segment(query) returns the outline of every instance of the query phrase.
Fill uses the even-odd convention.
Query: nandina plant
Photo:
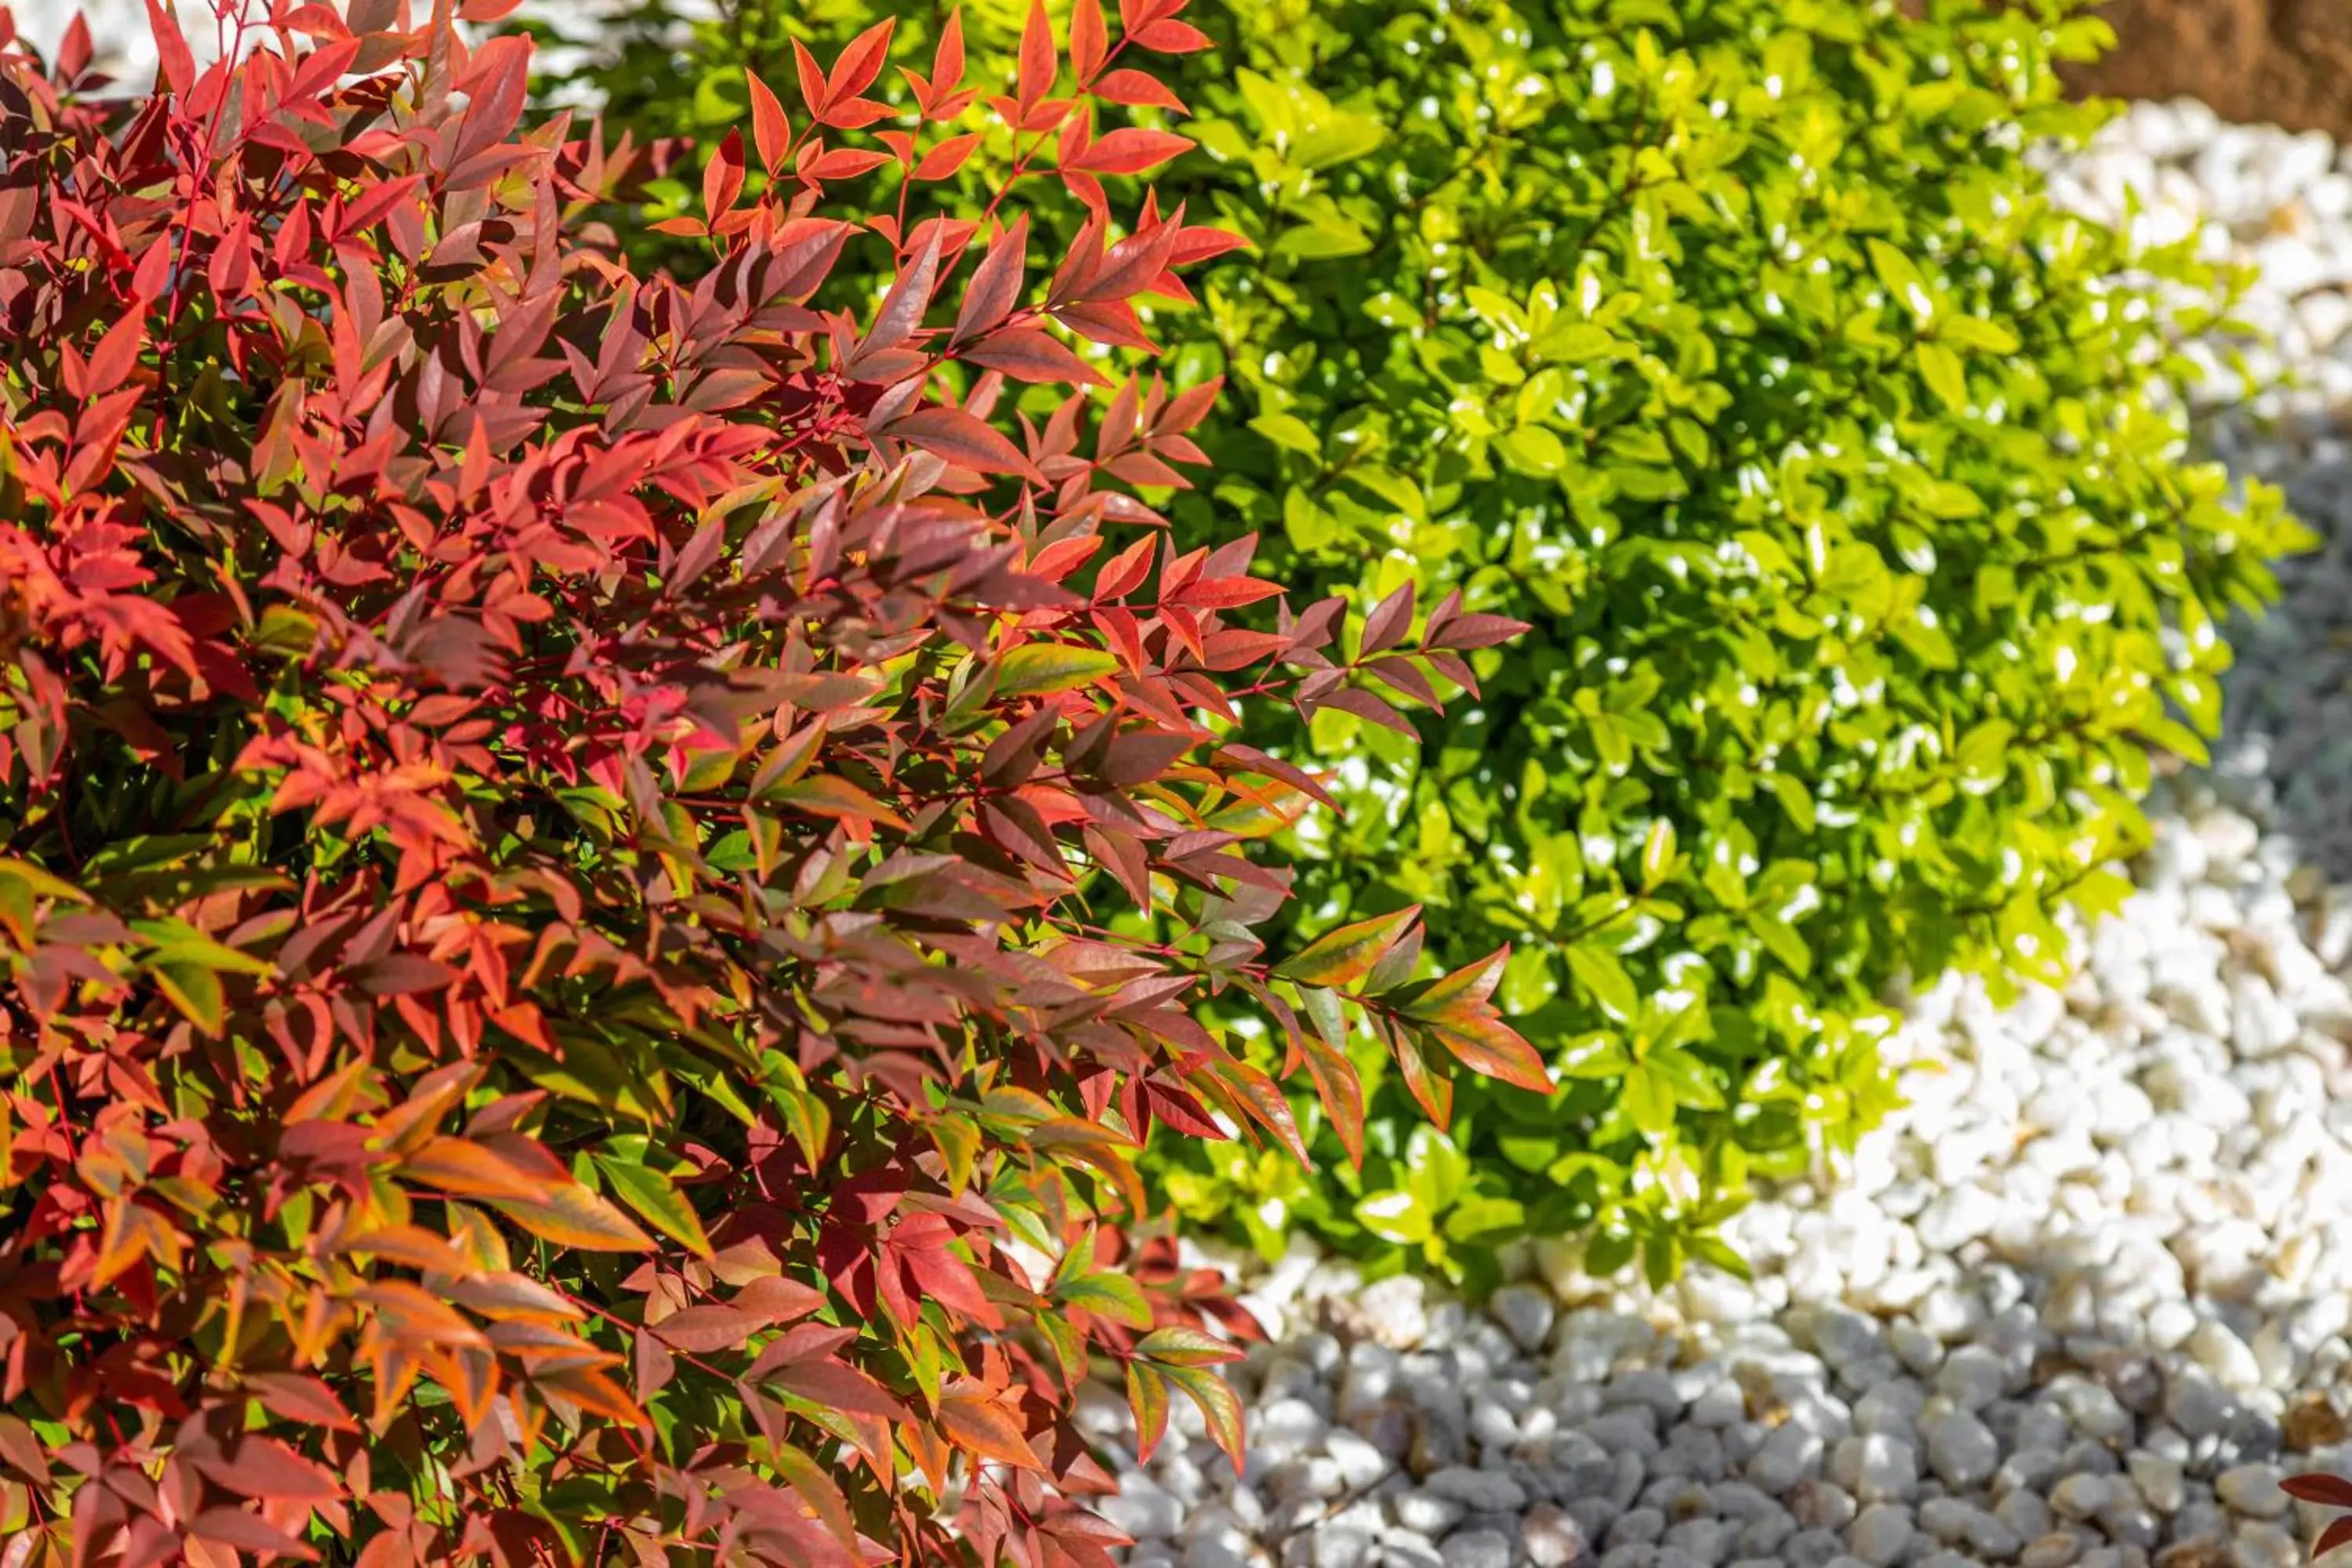
[[[1217,387],[1164,385],[1137,300],[1187,301],[1178,271],[1235,243],[1123,184],[1190,144],[1115,106],[1158,103],[1148,59],[1201,45],[1178,0],[1078,1],[1060,39],[1038,5],[1005,68],[968,64],[951,23],[899,112],[867,96],[889,59],[887,23],[772,93],[709,163],[701,214],[671,224],[711,258],[697,282],[635,274],[601,226],[637,155],[561,121],[521,131],[528,45],[464,39],[400,0],[222,8],[223,61],[200,69],[152,0],[163,68],[153,97],[110,109],[83,100],[86,34],[47,67],[0,31],[0,931],[8,1043],[0,1066],[0,1525],[16,1563],[96,1563],[978,1561],[1105,1568],[1119,1537],[1075,1500],[1108,1483],[1067,1415],[1084,1378],[1122,1377],[1148,1447],[1181,1393],[1238,1459],[1238,1409],[1214,1369],[1249,1323],[1150,1228],[1132,1161],[1151,1128],[1302,1144],[1276,1077],[1194,1015],[1205,996],[1244,997],[1360,1152],[1363,1099],[1349,1047],[1377,1040],[1433,1107],[1471,1069],[1542,1086],[1539,1062],[1489,1004],[1503,955],[1446,975],[1424,962],[1413,909],[1373,913],[1277,962],[1251,935],[1289,885],[1256,845],[1320,794],[1313,777],[1232,739],[1249,706],[1433,702],[1515,625],[1412,598],[1293,608],[1251,571],[1252,539],[1181,553],[1160,522]],[[982,121],[1017,140],[1019,174],[976,219],[926,216],[924,192],[970,152]],[[1032,279],[1024,194],[1062,186],[1094,215],[1047,279]]]

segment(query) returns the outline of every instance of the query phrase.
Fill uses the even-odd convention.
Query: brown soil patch
[[[2119,47],[2103,62],[2079,74],[2078,86],[2091,92],[2136,99],[2198,98],[2231,122],[2280,124],[2294,130],[2318,129],[2352,141],[2352,0],[2111,0],[2104,14],[2119,36]]]

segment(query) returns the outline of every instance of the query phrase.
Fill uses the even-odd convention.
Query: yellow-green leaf
[[[646,1166],[600,1154],[594,1157],[594,1165],[625,1204],[657,1229],[703,1257],[711,1256],[711,1246],[694,1209],[664,1174]]]
[[[996,693],[1001,697],[1044,694],[1078,689],[1118,669],[1118,656],[1108,651],[1052,643],[1036,643],[1012,649],[1000,661]]]

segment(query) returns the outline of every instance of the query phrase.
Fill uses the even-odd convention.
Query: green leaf
[[[1639,994],[1618,955],[1588,941],[1576,942],[1564,951],[1570,972],[1581,988],[1606,1010],[1620,1019],[1631,1019],[1639,1009]]]
[[[1526,1210],[1520,1203],[1501,1197],[1483,1196],[1465,1199],[1448,1214],[1442,1229],[1448,1239],[1462,1244],[1499,1241],[1521,1231],[1526,1224]]]
[[[1469,1179],[1470,1168],[1467,1159],[1446,1134],[1427,1124],[1415,1127],[1409,1138],[1405,1161],[1409,1184],[1432,1215],[1444,1211],[1460,1195]]]
[[[1945,405],[1955,413],[1965,413],[1969,405],[1969,393],[1965,373],[1958,356],[1948,347],[1939,342],[1924,341],[1915,345],[1915,354],[1919,371],[1931,390]]]
[[[1981,790],[1995,786],[2008,774],[2009,751],[2015,735],[2015,725],[2003,719],[1989,719],[1973,727],[1961,740],[1955,754],[1962,778],[1972,788]]]
[[[1673,1086],[1668,1077],[1648,1062],[1636,1064],[1624,1081],[1622,1092],[1624,1111],[1636,1129],[1653,1138],[1662,1138],[1673,1130],[1677,1108]]]
[[[1083,1308],[1108,1321],[1139,1330],[1150,1330],[1153,1321],[1152,1310],[1139,1287],[1125,1276],[1108,1272],[1086,1275],[1061,1282],[1055,1290],[1057,1300]]]
[[[656,1229],[702,1257],[709,1258],[713,1248],[692,1206],[664,1174],[643,1164],[600,1153],[593,1156],[595,1168],[623,1202]]]
[[[1645,890],[1657,888],[1670,873],[1676,857],[1676,834],[1673,820],[1663,816],[1654,820],[1645,836],[1641,861],[1642,885]]]
[[[1589,322],[1568,321],[1556,323],[1535,336],[1530,350],[1539,359],[1553,363],[1577,363],[1612,353],[1617,341],[1610,331]]]
[[[1416,1191],[1394,1189],[1370,1194],[1353,1205],[1355,1217],[1367,1230],[1387,1241],[1402,1245],[1415,1245],[1427,1239],[1433,1234],[1434,1218],[1424,1197]]]
[[[1108,650],[1081,647],[1056,642],[1027,644],[1006,652],[1000,660],[996,689],[999,698],[1041,695],[1075,689],[1093,683],[1120,669],[1119,656]]]
[[[1558,437],[1541,426],[1521,425],[1496,436],[1494,447],[1510,467],[1522,473],[1545,478],[1555,476],[1567,468],[1568,451]]]
[[[1874,237],[1865,241],[1873,270],[1898,304],[1923,321],[1934,314],[1934,299],[1924,275],[1907,255]]]
[[[164,994],[183,1015],[207,1035],[218,1037],[225,1027],[226,1006],[225,989],[214,968],[202,963],[178,958],[151,960],[148,968]]]
[[[1249,421],[1249,426],[1277,447],[1321,461],[1323,454],[1322,442],[1310,426],[1296,416],[1286,413],[1274,412],[1262,415]]]

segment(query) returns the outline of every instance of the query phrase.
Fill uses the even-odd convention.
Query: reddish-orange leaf
[[[827,97],[836,104],[857,97],[876,80],[887,58],[889,43],[895,27],[895,18],[887,16],[863,31],[840,55],[827,81]]]
[[[256,1514],[227,1507],[215,1507],[202,1510],[186,1526],[192,1537],[238,1552],[248,1552],[264,1561],[274,1555],[309,1562],[318,1562],[320,1553]],[[400,1537],[385,1534],[376,1539],[397,1541]],[[62,1563],[67,1560],[61,1553],[52,1561]]]
[[[1189,138],[1168,132],[1129,127],[1111,131],[1094,142],[1074,159],[1066,163],[1066,167],[1098,174],[1129,174],[1140,173],[1188,152],[1196,144]]]
[[[1145,72],[1129,68],[1118,68],[1108,72],[1091,85],[1097,98],[1124,106],[1161,108],[1182,113],[1190,113],[1187,106],[1167,87]]]
[[[1032,0],[1019,48],[1016,95],[1019,106],[1024,111],[1043,101],[1054,85],[1057,70],[1056,53],[1045,0]]]
[[[304,1373],[285,1372],[247,1373],[243,1386],[272,1414],[289,1421],[341,1431],[356,1431],[359,1426],[330,1386],[320,1378]]]
[[[50,1469],[39,1439],[24,1421],[14,1415],[0,1415],[0,1459],[37,1484],[47,1487],[50,1479]]]
[[[341,1489],[333,1475],[275,1438],[257,1434],[247,1434],[223,1457],[194,1461],[208,1479],[230,1491],[247,1498],[316,1500],[336,1498]]]
[[[395,1225],[343,1237],[337,1246],[337,1252],[368,1254],[426,1272],[462,1277],[476,1272],[471,1261],[449,1245],[445,1238],[415,1225]]]
[[[407,1157],[399,1167],[399,1177],[456,1195],[497,1199],[530,1200],[541,1195],[545,1185],[487,1147],[464,1139],[437,1135]]]
[[[1188,24],[1171,19],[1164,19],[1149,24],[1131,35],[1133,42],[1141,47],[1161,53],[1181,54],[1202,51],[1213,47],[1213,40],[1205,34]]]
[[[741,130],[731,128],[704,169],[703,195],[708,220],[714,225],[731,208],[746,180]]]
[[[1484,1075],[1539,1094],[1548,1094],[1553,1087],[1541,1057],[1528,1042],[1498,1019],[1489,1017],[1430,1025],[1427,1032],[1465,1066]]]
[[[786,167],[790,139],[789,121],[779,100],[756,72],[746,72],[751,104],[755,143],[765,168],[772,175]]]
[[[940,1423],[952,1442],[980,1457],[1022,1468],[1045,1471],[1015,1416],[986,1386],[970,1379],[959,1379],[943,1389],[938,1406]]]
[[[903,827],[904,820],[871,795],[847,780],[826,774],[808,776],[768,792],[767,797],[809,813],[838,818],[870,821]]]
[[[125,311],[103,336],[89,358],[86,395],[94,398],[117,390],[130,375],[144,341],[144,311],[135,308]]]
[[[800,41],[795,38],[793,47],[798,86],[805,105],[813,117],[821,117],[829,101],[825,75],[814,58]]]
[[[951,92],[961,81],[965,67],[965,55],[960,5],[950,16],[936,47],[930,81],[934,93],[943,95]]]
[[[1076,75],[1081,84],[1088,82],[1103,64],[1107,51],[1106,28],[1098,0],[1076,0],[1072,8],[1070,47],[1071,58]]]
[[[193,53],[176,17],[175,8],[165,5],[163,0],[146,0],[152,32],[156,45],[163,84],[174,94],[184,99],[194,89],[198,78]]]
[[[913,178],[922,181],[934,181],[948,178],[960,170],[983,139],[978,133],[971,133],[950,138],[927,151],[915,167]]]
[[[966,289],[952,342],[961,342],[992,330],[1010,314],[1020,295],[1024,279],[1028,235],[1027,216],[1024,213],[990,245]]]
[[[1482,959],[1433,982],[1418,993],[1400,993],[1401,1009],[1407,1016],[1432,1021],[1447,1021],[1477,1016],[1485,1008],[1501,979],[1512,949],[1507,944]]]
[[[562,1246],[599,1251],[653,1251],[656,1245],[645,1232],[613,1205],[584,1186],[574,1183],[555,1186],[534,1199],[490,1198],[491,1204],[532,1233]]]
[[[574,1366],[539,1371],[530,1377],[532,1385],[545,1394],[564,1399],[582,1409],[634,1427],[650,1426],[650,1419],[621,1385],[604,1373],[592,1368]]]
[[[392,1339],[435,1343],[449,1349],[466,1345],[485,1346],[488,1343],[478,1329],[438,1299],[405,1280],[386,1279],[353,1290],[352,1299],[373,1309]]]
[[[1166,1432],[1171,1405],[1168,1383],[1162,1372],[1139,1360],[1129,1360],[1126,1369],[1127,1392],[1137,1428],[1139,1462],[1149,1460]]]
[[[761,1317],[730,1305],[698,1305],[677,1312],[650,1326],[651,1331],[674,1349],[697,1353],[740,1349],[751,1335],[765,1326]]]

